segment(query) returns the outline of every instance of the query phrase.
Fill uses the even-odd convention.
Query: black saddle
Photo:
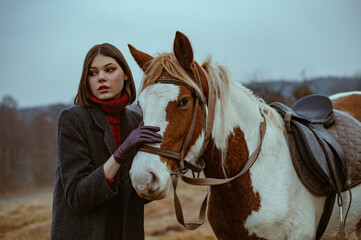
[[[285,118],[285,125],[288,132],[293,136],[297,146],[298,151],[309,171],[315,176],[324,184],[326,192],[332,192],[341,193],[342,189],[346,184],[347,175],[344,154],[341,147],[328,132],[326,128],[334,123],[332,102],[327,96],[316,94],[307,96],[299,100],[290,108],[283,104],[278,102],[270,104],[273,107]]]

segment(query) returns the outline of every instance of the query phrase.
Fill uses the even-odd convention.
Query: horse
[[[143,117],[144,124],[160,126],[159,132],[163,137],[162,143],[150,145],[166,152],[177,153],[184,162],[196,165],[201,158],[205,165],[203,171],[205,176],[218,179],[235,178],[227,183],[211,186],[208,202],[207,218],[217,239],[298,239],[307,240],[316,238],[316,230],[322,215],[326,197],[316,195],[308,191],[298,177],[291,161],[291,156],[285,136],[285,128],[283,119],[278,112],[247,88],[231,79],[230,71],[225,67],[214,62],[209,58],[201,65],[193,59],[193,50],[189,40],[182,32],[177,32],[173,44],[173,52],[161,53],[154,57],[128,44],[131,54],[144,73],[138,101]],[[175,158],[144,151],[138,151],[135,156],[129,174],[134,188],[141,197],[150,200],[159,200],[168,196],[174,175],[181,174],[180,164]],[[336,110],[352,118],[361,127],[361,91],[332,97]],[[355,232],[357,239],[361,240],[361,184],[352,188],[352,203],[350,207],[345,228],[348,233]],[[336,203],[323,237],[333,239],[337,234],[340,223],[339,209]],[[256,159],[242,176],[236,177],[247,163],[250,155],[256,155]],[[350,203],[351,197],[345,191],[342,195],[345,206]],[[261,126],[265,127],[265,132],[260,131]],[[214,100],[212,105],[210,100],[212,96]]]

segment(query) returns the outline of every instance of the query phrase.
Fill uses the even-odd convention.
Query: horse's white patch
[[[356,94],[361,95],[361,91],[353,91],[349,92],[345,92],[339,93],[329,96],[329,97],[331,100],[335,100],[335,99],[351,95]]]
[[[133,187],[138,190],[141,191],[145,190],[148,186],[148,184],[152,181],[152,177],[151,173],[155,175],[157,179],[157,185],[154,187],[159,187],[159,191],[169,190],[169,173],[166,164],[160,161],[160,159],[158,155],[149,154],[144,152],[139,151],[133,161],[132,166],[130,171],[130,175],[132,180]]]
[[[202,148],[204,140],[204,131],[202,131],[201,135],[198,137],[195,143],[195,144],[192,145],[185,158],[185,160],[189,161],[189,162],[194,164],[195,163],[197,158],[200,154],[200,152]]]
[[[168,123],[166,119],[166,109],[169,102],[177,100],[180,90],[179,86],[171,84],[155,84],[148,87],[141,92],[139,96],[139,105],[143,112],[143,120],[145,125],[151,125],[160,127],[160,131],[158,133],[162,135],[167,127]]]

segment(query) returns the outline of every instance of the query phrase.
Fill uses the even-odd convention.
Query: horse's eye
[[[186,107],[187,106],[189,102],[189,98],[183,98],[179,103],[179,107]]]

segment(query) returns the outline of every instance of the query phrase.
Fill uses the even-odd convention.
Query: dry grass
[[[27,240],[31,239],[38,240],[44,240],[49,239],[51,220],[51,215],[52,193],[49,191],[37,194],[33,194],[15,198],[9,198],[0,200],[0,239],[9,240]],[[169,196],[167,199],[152,202],[146,205],[145,210],[145,231],[147,240],[202,240],[211,240],[216,239],[210,227],[207,223],[200,227],[194,231],[187,230],[178,223],[175,216],[173,202],[173,196]],[[205,189],[194,189],[190,186],[182,185],[178,187],[179,189],[179,194],[185,209],[183,210],[187,221],[195,221],[197,216],[194,212],[197,212],[205,193]]]
[[[201,226],[197,229],[192,231],[186,229],[178,223],[175,215],[173,199],[173,190],[167,198],[159,201],[153,201],[145,206],[145,227],[146,239],[153,240],[185,240],[183,239],[192,240],[211,240],[216,239],[208,222]],[[185,222],[197,222],[199,210],[202,202],[206,194],[206,188],[202,187],[196,187],[181,183],[180,183],[177,189],[177,192],[182,204],[184,214]]]
[[[0,239],[13,240],[38,239],[49,239],[50,226],[51,222],[51,206],[52,194],[49,192],[32,195],[28,195],[24,197],[14,198],[3,200],[0,201]]]
[[[49,239],[51,220],[51,215],[52,193],[46,192],[14,198],[0,200],[0,239],[7,240],[27,240],[31,239],[38,240],[44,240]],[[174,211],[173,198],[172,193],[169,197],[163,200],[151,202],[145,206],[145,226],[146,240],[216,240],[208,222],[207,222],[196,230],[193,231],[187,230],[177,222]],[[180,184],[178,188],[178,193],[182,203],[186,222],[193,222],[197,220],[199,208],[206,192],[205,188],[194,187],[184,184]],[[350,236],[349,240],[355,240],[354,236]]]

